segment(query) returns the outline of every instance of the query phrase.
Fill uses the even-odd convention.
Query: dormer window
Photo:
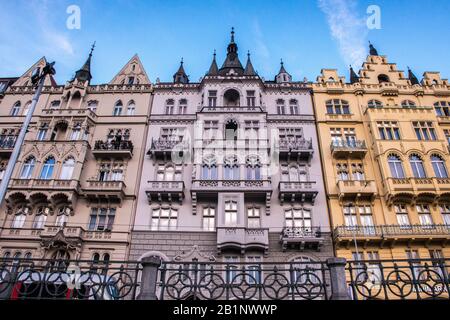
[[[131,75],[128,79],[128,85],[132,85],[134,82],[135,78],[132,76]]]

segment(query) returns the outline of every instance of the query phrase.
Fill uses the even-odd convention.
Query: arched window
[[[404,108],[412,108],[416,107],[416,103],[410,100],[405,100],[401,102],[401,106]]]
[[[18,102],[16,102],[13,106],[11,110],[11,116],[17,116],[19,114],[21,106],[21,104],[18,100]]]
[[[50,208],[45,206],[42,206],[37,209],[35,217],[33,223],[32,228],[35,229],[43,229],[48,216],[50,213]]]
[[[28,113],[30,109],[31,105],[31,101],[30,101],[26,103],[23,110],[22,114],[23,116],[27,116]]]
[[[390,82],[389,77],[387,75],[381,74],[378,77],[378,81],[381,85],[381,83]]]
[[[39,179],[50,179],[52,178],[55,164],[55,158],[51,157],[50,157],[44,162],[40,175]]]
[[[172,99],[168,99],[166,102],[165,110],[165,114],[172,114],[174,113],[174,109],[175,101]]]
[[[228,120],[225,126],[225,139],[228,140],[237,140],[238,136],[238,123],[236,120],[232,119]]]
[[[396,155],[389,155],[388,159],[388,163],[390,168],[391,174],[393,178],[398,178],[400,179],[405,178],[405,175],[401,159]]]
[[[293,99],[291,99],[289,103],[290,107],[290,112],[291,114],[295,114],[295,115],[299,114],[299,111],[298,104],[297,100]]]
[[[224,100],[224,106],[239,106],[240,104],[240,94],[237,90],[233,89],[228,89],[224,94],[223,98]]]
[[[123,105],[121,101],[120,100],[115,104],[113,112],[113,116],[120,116],[122,113],[123,109]]]
[[[283,114],[287,113],[285,111],[285,103],[283,99],[279,99],[276,101],[277,107],[277,114]]]
[[[445,162],[442,157],[436,154],[435,154],[431,156],[431,160],[434,172],[436,177],[439,178],[448,178],[448,172],[446,167]]]
[[[368,107],[371,108],[381,108],[383,107],[383,103],[381,101],[377,100],[371,100],[369,101],[368,102]]]
[[[64,227],[67,222],[68,217],[71,213],[71,208],[65,206],[61,206],[63,207],[58,208],[57,213],[57,217],[55,223],[55,225],[60,227]]]
[[[350,114],[349,104],[348,101],[339,99],[334,99],[326,101],[326,104],[327,114]]]
[[[60,176],[60,179],[64,180],[68,180],[72,179],[72,177],[75,165],[75,161],[74,158],[70,157],[71,158],[66,159],[63,164]]]
[[[414,154],[409,157],[410,163],[414,177],[417,178],[426,178],[426,175],[422,159],[418,156],[419,155]]]
[[[450,102],[444,101],[439,101],[441,102],[436,102],[434,105],[435,111],[437,116],[450,116]]]
[[[135,102],[132,100],[131,100],[128,105],[127,108],[127,115],[134,115],[135,113]]]
[[[30,209],[26,206],[22,205],[17,207],[15,214],[12,221],[11,228],[22,228],[25,222],[26,218],[27,215]]]
[[[57,250],[52,256],[51,260],[48,265],[52,268],[51,271],[59,270],[64,272],[69,265],[70,261],[70,255],[66,250],[62,249],[61,250]]]
[[[87,108],[91,111],[95,113],[97,109],[98,103],[97,101],[92,100],[88,102]]]
[[[181,114],[186,114],[187,112],[187,100],[185,99],[181,99],[179,102],[179,109],[178,113]]]
[[[224,169],[224,180],[239,180],[240,176],[238,160],[236,156],[231,156],[225,160]]]
[[[30,179],[32,175],[35,165],[35,158],[33,157],[29,157],[24,163],[22,167],[22,170],[20,176],[21,179]]]
[[[211,155],[204,158],[203,161],[201,175],[201,179],[208,180],[217,180],[218,178],[217,165],[215,157]]]
[[[246,176],[247,180],[261,180],[261,164],[259,158],[256,156],[251,156],[247,158],[246,163],[246,172],[247,172]]]
[[[292,182],[298,182],[299,180],[299,175],[298,168],[296,166],[292,166],[290,167],[289,168],[289,181]]]

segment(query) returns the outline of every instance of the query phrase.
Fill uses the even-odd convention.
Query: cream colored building
[[[138,57],[134,56],[108,84],[92,85],[90,69],[92,50],[88,59],[72,80],[60,86],[51,78],[47,78],[44,89],[36,108],[10,182],[8,190],[0,212],[0,255],[4,257],[62,258],[96,260],[125,260],[128,255],[131,226],[134,220],[137,190],[140,180],[140,172],[145,152],[147,125],[152,99],[152,86]],[[34,92],[30,79],[36,68],[42,68],[47,62],[42,58],[9,87],[0,101],[1,155],[2,163],[6,164],[11,154],[15,139],[29,109]]]
[[[450,167],[449,157],[450,115],[450,86],[447,80],[442,79],[439,72],[425,72],[420,83],[410,69],[406,75],[371,45],[370,52],[358,75],[351,69],[349,82],[335,70],[324,68],[313,87],[316,117],[325,183],[337,256],[349,259],[393,259],[450,257],[450,249],[446,245],[450,238],[450,180],[448,171]]]

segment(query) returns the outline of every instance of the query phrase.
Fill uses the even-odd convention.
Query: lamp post
[[[24,122],[22,126],[17,139],[12,153],[10,158],[5,172],[4,177],[1,181],[0,186],[0,206],[2,205],[12,174],[20,153],[20,150],[24,141],[26,133],[28,132],[28,128],[36,106],[42,91],[44,85],[45,79],[47,75],[53,75],[56,73],[54,67],[55,62],[47,63],[43,69],[32,75],[31,79],[33,85],[37,85],[37,88],[33,98],[31,106],[27,114]]]

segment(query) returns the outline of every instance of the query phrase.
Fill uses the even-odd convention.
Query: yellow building
[[[384,56],[378,55],[377,51],[371,44],[370,53],[358,75],[350,68],[350,82],[339,76],[337,70],[323,69],[313,86],[315,109],[324,176],[336,253],[338,257],[367,260],[450,257],[450,249],[446,245],[450,238],[450,184],[449,171],[450,167],[448,143],[450,135],[450,86],[448,81],[441,78],[439,72],[425,72],[421,83],[409,69],[407,76]]]

